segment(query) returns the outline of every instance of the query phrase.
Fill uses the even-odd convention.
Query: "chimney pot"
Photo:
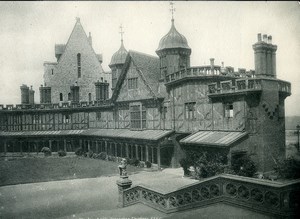
[[[272,35],[268,36],[268,43],[272,44],[272,36],[270,36]]]
[[[258,40],[258,42],[261,42],[262,40],[261,34],[260,32],[257,36]]]
[[[266,44],[267,42],[267,34],[264,34],[263,36],[263,40]]]

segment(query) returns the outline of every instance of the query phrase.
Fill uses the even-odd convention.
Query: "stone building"
[[[96,93],[95,86],[90,86],[98,81],[106,83],[111,80],[110,78],[110,74],[105,73],[101,65],[102,61],[102,54],[96,54],[92,46],[92,37],[90,32],[88,38],[80,22],[80,18],[76,18],[76,23],[66,44],[55,44],[55,56],[58,62],[44,62],[44,86],[42,85],[40,90],[41,94],[41,103],[48,103],[51,98],[51,103],[55,103],[69,101],[77,101],[81,100],[90,102],[96,100]],[[78,91],[73,87],[77,87]]]
[[[107,87],[106,81],[97,81],[102,77],[106,80],[99,60],[93,51],[89,40],[86,36],[78,19],[66,47],[60,45],[57,49],[58,64],[45,64],[45,86],[41,89],[46,90],[52,95],[42,104],[28,105],[24,104],[3,106],[0,111],[0,153],[17,152],[27,153],[34,152],[38,153],[42,147],[47,146],[54,151],[61,149],[72,152],[78,147],[98,153],[104,151],[112,156],[136,158],[142,161],[149,161],[156,165],[178,167],[179,161],[184,155],[184,150],[197,149],[215,152],[221,151],[227,154],[229,161],[248,153],[257,164],[260,171],[271,171],[276,158],[285,157],[285,126],[284,99],[291,94],[291,83],[276,78],[276,45],[272,44],[272,37],[258,34],[258,41],[253,45],[255,61],[255,70],[247,70],[241,68],[236,71],[231,67],[216,65],[212,57],[208,66],[191,67],[190,61],[191,49],[186,38],[176,30],[173,18],[169,32],[160,40],[156,52],[159,57],[125,49],[122,40],[120,49],[112,56],[110,67],[112,71],[112,87],[112,94],[110,100],[100,95]],[[86,71],[87,63],[95,69],[89,78]],[[76,101],[67,102],[69,92],[73,101],[77,94]],[[66,65],[71,64],[70,73],[66,74]],[[78,54],[81,55],[82,64],[78,66]],[[51,76],[59,78],[55,84]],[[77,76],[81,66],[81,77]],[[93,98],[88,98],[90,92]]]

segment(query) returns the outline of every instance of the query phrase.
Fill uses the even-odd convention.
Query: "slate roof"
[[[159,82],[160,70],[159,65],[160,67],[160,62],[158,57],[135,51],[129,50],[129,51],[127,55],[125,63],[120,76],[118,79],[116,86],[117,89],[115,89],[113,94],[112,97],[113,100],[116,100],[121,88],[121,86],[125,78],[128,69],[131,62],[133,62],[133,63],[145,81],[146,85],[148,87],[154,98],[161,97],[158,93]]]
[[[135,51],[129,51],[129,53],[132,58],[132,60],[138,69],[141,71],[145,78],[147,83],[152,89],[155,93],[157,96],[158,85],[160,74],[160,67],[159,69],[160,63],[159,58],[154,56]]]
[[[169,130],[139,130],[141,131],[126,129],[84,129],[86,130],[80,129],[82,130],[61,130],[53,131],[55,130],[41,131],[25,131],[9,132],[5,132],[1,131],[0,136],[5,137],[36,137],[71,136],[88,136],[99,137],[111,138],[134,139],[154,141],[157,141],[172,134],[175,131]]]

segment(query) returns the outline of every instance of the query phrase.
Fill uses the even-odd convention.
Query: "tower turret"
[[[190,67],[190,59],[191,49],[188,45],[187,39],[183,35],[179,33],[175,27],[174,22],[173,13],[175,10],[172,2],[171,6],[172,16],[171,24],[171,28],[167,34],[160,40],[159,45],[156,52],[160,59],[160,80],[163,81],[166,75],[179,70]]]
[[[277,46],[272,44],[272,36],[267,36],[265,33],[263,36],[263,40],[260,32],[258,35],[258,42],[257,42],[253,45],[255,60],[255,73],[257,77],[269,77],[276,78],[276,54]]]
[[[121,45],[119,49],[116,53],[114,53],[111,59],[109,66],[111,68],[112,72],[112,88],[110,89],[114,90],[115,87],[118,79],[120,75],[128,53],[124,46],[123,41],[123,33],[124,35],[122,24],[120,27],[121,41]]]

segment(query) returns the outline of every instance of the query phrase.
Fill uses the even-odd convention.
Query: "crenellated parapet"
[[[55,103],[51,104],[52,103],[46,104],[18,104],[14,105],[10,104],[5,106],[2,103],[0,106],[0,113],[3,112],[14,111],[23,111],[48,110],[64,110],[68,109],[69,110],[73,110],[77,109],[79,110],[84,108],[89,109],[91,109],[99,107],[108,107],[113,106],[113,105],[110,100],[110,99],[106,100],[103,100],[87,102],[88,101],[74,102],[70,102],[72,101],[66,102]]]

